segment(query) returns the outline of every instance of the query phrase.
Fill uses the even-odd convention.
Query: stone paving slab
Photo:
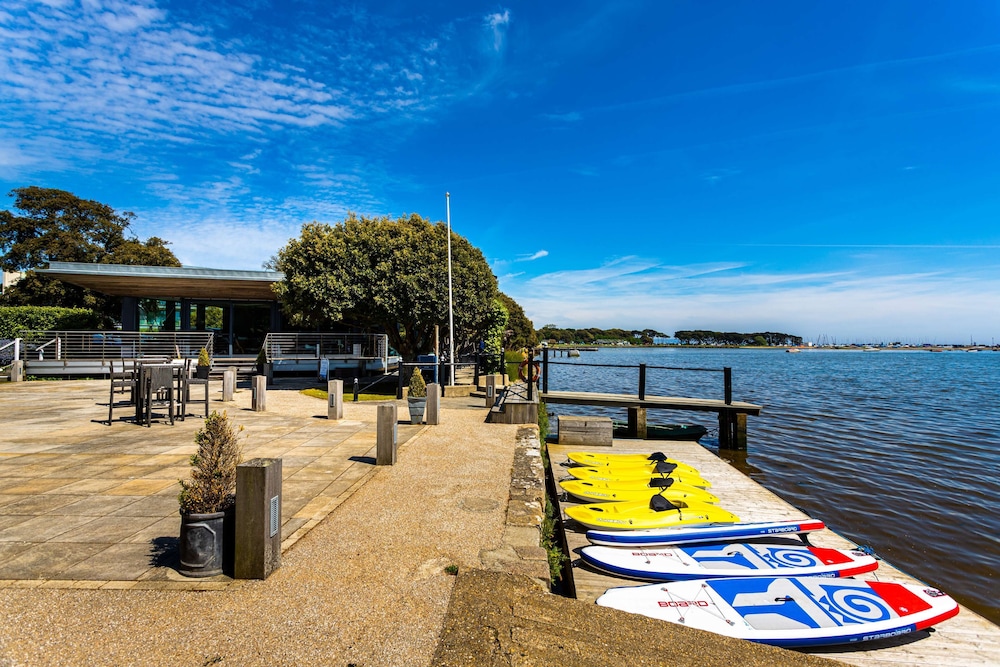
[[[156,422],[149,429],[117,418],[110,426],[99,422],[107,417],[107,380],[36,382],[0,385],[0,412],[4,417],[0,440],[0,580],[45,581],[47,586],[75,587],[78,582],[172,581],[173,588],[188,584],[204,591],[203,582],[184,579],[172,571],[180,525],[177,498],[180,479],[190,476],[189,458],[195,451],[194,436],[204,419],[191,417],[174,423]],[[210,385],[210,410],[226,411],[242,429],[244,459],[270,457],[283,459],[282,535],[286,547],[297,541],[343,500],[358,483],[374,473],[375,424],[369,419],[327,420],[323,401],[299,394],[300,381],[270,391],[268,413],[249,410],[250,390],[239,388],[232,402],[221,402],[221,382]],[[401,423],[397,435],[401,444],[425,427]],[[231,580],[221,575],[215,583],[227,584]],[[127,409],[114,413],[125,417]]]

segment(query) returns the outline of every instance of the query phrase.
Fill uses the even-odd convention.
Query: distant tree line
[[[674,337],[678,339],[681,344],[692,345],[765,346],[784,346],[789,345],[796,346],[802,344],[802,337],[789,334],[776,332],[743,333],[731,332],[721,332],[701,330],[674,331]]]
[[[636,330],[588,328],[584,329],[561,328],[553,324],[547,324],[536,332],[539,340],[578,344],[598,344],[598,342],[627,342],[634,345],[652,345],[654,337],[668,337],[668,335],[651,329]]]

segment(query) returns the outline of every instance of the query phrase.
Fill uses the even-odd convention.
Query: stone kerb
[[[545,473],[540,448],[538,426],[529,425],[519,429],[514,457],[502,547],[495,550],[481,552],[480,559],[485,569],[525,575],[531,577],[547,590],[551,584],[546,550],[541,546],[541,540],[545,501]]]

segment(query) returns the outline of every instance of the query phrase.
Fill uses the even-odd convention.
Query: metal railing
[[[0,340],[0,369],[4,369],[16,361],[20,360],[21,340],[19,337],[12,340]]]
[[[67,361],[88,360],[132,359],[146,357],[195,358],[203,347],[213,356],[213,332],[191,331],[165,332],[130,332],[113,330],[106,331],[21,331],[21,353],[23,358],[42,360],[50,359]]]
[[[267,333],[263,345],[268,363],[278,360],[303,360],[329,358],[368,359],[379,359],[387,363],[391,356],[387,334],[313,333]]]
[[[724,402],[727,406],[732,404],[732,371],[731,367],[717,368],[675,367],[649,365],[642,363],[635,365],[556,362],[549,360],[549,348],[542,348],[541,377],[541,393],[548,393],[549,367],[557,365],[629,369],[638,369],[638,388],[637,395],[640,400],[644,400],[646,395],[646,383],[647,369],[674,371],[688,371],[710,373],[723,373],[723,390]],[[533,383],[528,382],[528,396],[531,401]],[[532,359],[534,359],[534,351],[532,351]]]

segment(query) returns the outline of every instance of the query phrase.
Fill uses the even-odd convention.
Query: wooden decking
[[[969,667],[975,665],[1000,665],[1000,628],[964,607],[959,615],[944,622],[931,632],[916,633],[907,639],[865,644],[860,647],[815,649],[810,652],[850,664],[868,667],[932,665]],[[736,514],[744,521],[804,519],[806,515],[765,489],[695,442],[615,440],[611,451],[628,453],[659,451],[696,467],[713,485],[712,492],[720,498],[720,505]],[[608,588],[642,583],[601,574],[580,563],[579,549],[586,545],[585,530],[562,513],[568,543],[573,561],[573,575],[577,598],[592,602]],[[568,451],[591,451],[608,453],[607,447],[564,446],[549,444],[548,449],[553,474],[556,481],[568,477],[563,465]],[[877,571],[863,577],[903,583],[918,583],[915,579],[882,560]],[[810,535],[811,544],[834,548],[850,548],[856,545],[827,529]],[[560,510],[567,504],[574,501],[561,501]]]

